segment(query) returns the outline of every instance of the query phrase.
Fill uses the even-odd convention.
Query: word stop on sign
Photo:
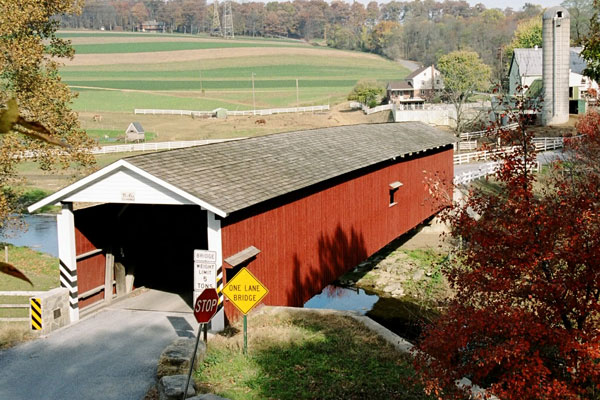
[[[196,302],[194,310],[196,312],[209,312],[213,310],[213,309],[217,307],[218,300],[216,299],[207,299],[205,300],[200,300]]]

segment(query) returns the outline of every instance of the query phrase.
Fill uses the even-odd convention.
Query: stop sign
[[[196,300],[194,306],[194,315],[198,323],[203,324],[208,323],[217,312],[218,300],[218,295],[216,289],[210,288],[203,291]]]

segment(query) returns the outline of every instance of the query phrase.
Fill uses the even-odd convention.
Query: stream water
[[[35,214],[33,215],[26,214],[22,216],[26,224],[26,230],[9,231],[0,233],[0,241],[18,246],[27,246],[33,249],[58,257],[58,247],[56,223],[56,215]]]
[[[422,324],[434,316],[432,311],[426,310],[419,306],[417,302],[410,298],[399,298],[383,296],[373,293],[369,293],[362,289],[356,288],[341,287],[333,285],[329,285],[320,293],[316,295],[304,304],[304,308],[330,309],[352,311],[368,316],[379,323],[405,339],[414,342],[419,336],[422,330]]]

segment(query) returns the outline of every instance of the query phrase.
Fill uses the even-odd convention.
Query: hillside
[[[89,31],[65,31],[59,35],[71,40],[77,55],[61,69],[61,76],[79,96],[72,107],[79,112],[85,129],[123,131],[131,120],[144,120],[146,130],[159,134],[157,140],[204,137],[215,137],[214,129],[202,129],[202,134],[188,134],[181,131],[197,130],[200,124],[181,117],[143,118],[132,114],[135,108],[209,110],[221,107],[231,110],[250,110],[255,103],[256,109],[342,103],[358,79],[377,79],[383,84],[389,80],[402,79],[409,72],[399,64],[372,54],[330,49],[291,40],[242,39],[228,40],[200,36],[161,34],[93,32]],[[330,114],[323,122],[308,122],[296,127],[295,117],[285,117],[286,121],[269,124],[279,126],[275,131],[362,122],[367,120],[339,116],[330,118]],[[253,126],[254,121],[240,133],[237,127],[244,124],[244,119],[239,123],[228,123],[229,131],[224,133],[219,130],[216,135],[234,136],[255,134],[258,128]],[[101,115],[101,121],[92,121],[93,115]],[[274,129],[265,129],[269,134]]]

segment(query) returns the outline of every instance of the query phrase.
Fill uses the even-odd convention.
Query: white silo
[[[542,110],[542,125],[548,125],[562,124],[568,122],[569,116],[569,72],[570,50],[570,19],[568,11],[564,7],[557,6],[549,8],[544,12],[542,29],[543,63],[542,68],[544,92]]]

